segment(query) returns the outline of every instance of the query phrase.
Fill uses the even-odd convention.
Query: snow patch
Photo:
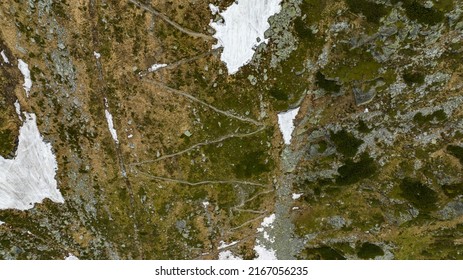
[[[117,144],[119,144],[117,133],[116,129],[114,128],[113,119],[111,114],[108,109],[108,103],[106,97],[104,100],[106,109],[105,110],[105,114],[108,126],[108,128],[113,139],[116,143]]]
[[[211,11],[212,15],[217,15],[215,14],[219,13],[219,7],[216,6],[212,4],[209,4],[209,8]]]
[[[259,245],[255,245],[254,249],[257,255],[257,259],[256,257],[255,260],[277,260],[276,254],[275,250],[271,249],[268,249],[263,246]]]
[[[159,69],[163,68],[167,66],[167,64],[154,64],[148,68],[148,72],[153,72],[158,70]]]
[[[231,251],[227,250],[228,251],[223,251],[219,253],[219,260],[241,260],[243,259],[239,257],[234,255],[233,254]]]
[[[295,200],[299,199],[303,194],[304,193],[293,193],[292,195],[292,199]]]
[[[57,203],[64,203],[64,200],[57,187],[57,182],[55,179],[56,171],[58,168],[56,158],[52,151],[51,144],[44,142],[37,126],[35,113],[24,113],[25,121],[19,131],[19,138],[17,150],[14,159],[5,159],[0,156],[0,209],[12,209],[25,210],[33,208],[35,203],[39,203],[48,198]]]
[[[298,113],[300,108],[298,107],[299,108],[292,109],[278,114],[278,123],[283,136],[284,142],[287,146],[291,143],[292,133],[295,127],[293,122]]]
[[[275,243],[275,237],[270,235],[271,234],[265,230],[274,228],[273,224],[277,215],[273,214],[269,216],[264,218],[261,224],[261,227],[257,228],[257,232],[262,234],[263,240],[257,239],[254,248],[255,253],[256,252],[257,256],[256,260],[276,260],[276,251],[270,248],[266,248],[263,243]]]
[[[2,221],[1,222],[0,220],[0,225],[2,225],[6,223]]]
[[[32,85],[32,79],[31,81],[30,71],[27,63],[20,59],[18,59],[18,67],[20,71],[24,77],[24,81],[23,88],[25,89],[26,93],[26,97],[29,97],[29,93],[31,89]]]
[[[261,226],[266,227],[268,227],[272,225],[275,220],[276,216],[275,214],[272,214],[268,217],[266,217],[264,218],[262,224],[261,222]]]
[[[79,258],[78,258],[71,253],[69,253],[67,257],[66,256],[65,260],[79,260]]]
[[[3,49],[0,53],[3,59],[4,63],[8,64],[10,63],[8,58],[5,53]]]
[[[219,250],[224,249],[237,244],[238,242],[239,241],[235,241],[228,244],[223,241],[220,241],[220,244],[218,248]]]
[[[256,47],[263,43],[267,43],[269,39],[265,39],[264,33],[270,26],[268,22],[269,17],[280,12],[281,8],[280,4],[282,0],[240,0],[239,2],[235,2],[224,11],[220,13],[224,21],[223,23],[211,21],[209,25],[217,32],[212,36],[218,40],[213,49],[223,47],[223,51],[221,55],[221,59],[226,65],[229,74],[234,74],[243,66],[250,62],[254,54]],[[209,6],[214,15],[215,8]]]
[[[16,113],[17,113],[19,119],[22,121],[21,113],[21,109],[20,104],[18,100],[16,100],[14,104]]]
[[[97,52],[93,51],[95,52],[93,53],[95,58],[98,59],[101,57],[101,54]]]

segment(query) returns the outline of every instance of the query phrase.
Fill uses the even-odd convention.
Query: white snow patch
[[[130,134],[127,136],[129,139],[133,137],[133,134]]]
[[[14,159],[5,159],[0,156],[0,209],[12,209],[25,210],[33,208],[34,203],[41,203],[43,199],[48,198],[57,203],[64,203],[64,200],[57,187],[57,182],[55,178],[57,167],[57,162],[52,150],[51,144],[44,142],[37,127],[35,114],[24,113],[25,117],[25,121],[19,132],[19,140],[16,154]]]
[[[295,200],[299,199],[303,194],[304,193],[293,193],[292,195],[292,199]]]
[[[220,244],[218,248],[220,251],[220,249],[224,249],[237,244],[240,241],[235,241],[228,244],[223,241],[220,241]]]
[[[300,108],[298,107],[299,108],[292,109],[278,114],[278,123],[283,136],[284,142],[285,144],[289,145],[291,141],[292,135],[292,133],[295,127],[293,122],[298,113]]]
[[[261,222],[261,226],[266,227],[268,227],[272,225],[275,220],[276,216],[275,214],[272,214],[268,217],[266,217],[264,218],[262,224]]]
[[[265,39],[264,33],[270,26],[268,22],[268,18],[273,15],[280,12],[281,8],[280,4],[282,0],[240,0],[239,2],[235,2],[224,11],[220,13],[225,23],[215,22],[211,21],[209,25],[217,31],[213,36],[218,42],[212,47],[215,48],[223,47],[223,51],[221,55],[221,60],[226,64],[229,74],[233,74],[237,72],[239,68],[247,64],[253,57],[256,47],[263,43],[267,43],[269,39]],[[212,12],[215,11],[210,7]]]
[[[3,49],[0,53],[3,59],[4,63],[8,64],[10,63],[8,58],[5,53]]]
[[[16,100],[14,104],[16,113],[17,113],[19,119],[22,121],[21,113],[21,109],[20,104],[18,100]]]
[[[209,8],[211,11],[212,15],[217,15],[215,14],[219,13],[219,7],[216,6],[212,4],[209,4]]]
[[[29,97],[29,93],[31,89],[32,85],[32,79],[31,81],[30,71],[27,63],[20,59],[18,59],[18,67],[20,71],[23,75],[24,77],[24,81],[23,88],[25,89],[26,93],[26,97]]]
[[[0,220],[0,225],[2,225],[6,223],[2,221],[1,222]]]
[[[101,54],[95,51],[93,52],[95,53],[93,53],[96,59],[99,59],[101,56]]]
[[[148,72],[153,72],[158,70],[159,69],[163,68],[167,66],[167,64],[154,64],[148,68]]]
[[[243,259],[239,257],[234,255],[233,254],[231,251],[227,250],[228,251],[223,251],[219,253],[219,260],[241,260]]]
[[[66,256],[65,260],[79,260],[79,258],[78,258],[71,253],[69,253],[67,257]]]
[[[117,133],[116,129],[114,128],[113,119],[111,114],[108,109],[108,103],[106,97],[105,100],[104,98],[106,110],[105,108],[105,115],[107,120],[108,128],[113,139],[116,143],[117,144],[119,144]]]
[[[254,249],[258,256],[254,259],[257,260],[277,260],[276,254],[275,250],[271,249],[268,249],[263,246],[260,245],[256,245],[255,244]]]
[[[254,249],[257,255],[256,260],[276,260],[276,251],[270,248],[266,248],[266,247],[263,243],[270,244],[267,242],[274,243],[276,238],[270,234],[265,230],[270,228],[270,229],[274,227],[273,223],[274,223],[276,216],[274,213],[269,216],[264,218],[261,224],[261,227],[257,228],[257,232],[262,234],[263,239],[257,239],[255,244]]]

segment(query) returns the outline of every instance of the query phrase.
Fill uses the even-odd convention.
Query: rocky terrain
[[[463,3],[458,0],[281,0],[281,10],[268,18],[267,42],[257,46],[252,60],[231,75],[221,57],[224,47],[212,48],[217,42],[211,22],[222,23],[221,12],[235,3],[231,0],[127,0],[53,1],[49,0],[7,1],[0,3],[0,90],[0,159],[15,159],[22,122],[17,113],[34,113],[43,141],[51,145],[58,167],[55,178],[64,202],[46,199],[27,210],[0,209],[0,259],[63,259],[71,255],[84,259],[244,259],[267,258],[290,259],[463,259],[463,142]],[[278,114],[299,107],[290,144],[285,144],[278,122]],[[32,85],[28,90],[21,61],[27,64]]]

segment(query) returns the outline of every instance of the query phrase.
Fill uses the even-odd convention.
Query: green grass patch
[[[384,6],[383,5],[372,2],[365,0],[346,0],[347,5],[348,5],[350,10],[354,13],[361,14],[365,16],[367,20],[368,21],[372,23],[378,24],[381,18],[388,14],[388,9]]]
[[[360,48],[350,49],[351,46],[346,44],[338,44],[340,53],[341,51],[342,58],[332,61],[325,67],[324,74],[330,77],[337,77],[344,83],[348,83],[354,81],[369,81],[379,77],[378,71],[382,65],[373,59],[373,55],[366,53],[366,49]]]
[[[372,131],[372,129],[368,127],[366,123],[363,120],[359,120],[357,127],[358,131],[362,133],[368,133]]]
[[[427,8],[415,0],[405,0],[403,2],[407,17],[418,22],[423,24],[434,25],[442,22],[445,18],[444,12],[435,8],[437,7]]]
[[[450,198],[454,198],[460,195],[463,195],[463,183],[457,183],[453,184],[447,184],[442,186],[442,189],[445,195]]]
[[[463,166],[463,147],[458,146],[454,145],[448,145],[446,149],[447,149],[447,152],[458,159]]]
[[[384,254],[384,252],[381,247],[378,246],[374,244],[367,242],[368,243],[363,243],[359,249],[357,254],[359,258],[364,259],[373,259],[378,256],[383,256]]]
[[[322,18],[323,11],[324,11],[327,5],[328,0],[304,0],[300,6],[301,11],[302,15],[306,14],[307,18],[306,20],[309,25],[317,22],[321,20]]]
[[[419,181],[409,178],[405,178],[399,186],[401,191],[400,195],[421,211],[427,213],[436,209],[436,203],[438,199],[436,192]]]
[[[424,115],[420,112],[414,115],[413,120],[420,125],[424,125],[430,123],[428,122],[436,121],[440,122],[446,120],[447,118],[447,116],[445,112],[441,109],[431,113],[433,114]]]
[[[343,260],[347,259],[342,255],[342,252],[328,246],[320,246],[322,247],[314,248],[309,248],[305,250],[306,259],[313,260]]]
[[[241,161],[234,167],[234,172],[237,178],[250,178],[262,174],[262,173],[270,171],[270,167],[269,164],[266,164],[265,161],[268,157],[267,153],[260,151],[254,151],[256,152],[251,152],[245,155]]]
[[[335,133],[334,132],[330,132],[330,138],[333,142],[335,145],[338,152],[342,154],[346,157],[351,157],[355,156],[357,152],[360,145],[364,143],[364,141],[360,139],[355,138],[352,134],[343,129]]]
[[[359,162],[355,162],[351,159],[347,159],[344,165],[338,168],[339,175],[336,179],[336,185],[347,185],[356,183],[362,180],[370,177],[375,174],[377,170],[377,166],[373,159],[365,153],[361,155]]]
[[[12,130],[8,129],[4,129],[6,130],[0,131],[0,156],[5,157],[6,157],[11,153],[12,153],[15,147],[15,135],[14,135]]]
[[[425,79],[425,77],[423,73],[419,72],[405,72],[402,77],[403,77],[405,83],[409,86],[411,86],[415,84],[420,85],[424,83]]]
[[[336,93],[340,91],[341,87],[336,81],[332,80],[326,79],[325,75],[319,71],[318,71],[316,75],[316,85],[320,88],[321,88],[330,93]]]

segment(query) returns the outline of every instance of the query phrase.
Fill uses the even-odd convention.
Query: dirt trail
[[[222,114],[228,117],[232,118],[245,122],[251,123],[257,126],[263,126],[264,124],[256,120],[249,118],[237,115],[234,114],[227,111],[224,111],[209,104],[195,97],[190,94],[183,91],[172,88],[160,82],[144,78],[143,81],[153,84],[163,89],[171,92],[175,94],[180,95],[192,100],[205,106],[210,108],[218,113]]]
[[[190,30],[187,28],[183,27],[170,19],[165,15],[151,7],[147,5],[143,4],[138,1],[134,0],[128,0],[128,1],[141,8],[152,13],[154,15],[159,17],[167,23],[175,28],[180,31],[190,36],[198,38],[201,38],[207,41],[216,40],[213,37],[205,34],[200,33]]]

